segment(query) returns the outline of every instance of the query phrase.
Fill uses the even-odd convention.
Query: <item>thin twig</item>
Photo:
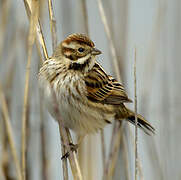
[[[52,4],[52,0],[48,0],[48,5],[49,13],[50,23],[50,27],[52,39],[52,45],[53,51],[54,51],[57,45],[57,33],[56,26],[56,22],[55,18]]]
[[[7,104],[5,98],[4,93],[2,91],[1,84],[0,87],[0,99],[2,106],[2,110],[4,117],[5,125],[6,129],[9,142],[11,151],[15,165],[16,169],[17,177],[18,180],[22,180],[22,178],[20,166],[20,162],[18,158],[17,153],[15,146],[15,142],[13,138],[14,137],[12,127],[10,121],[8,110]]]
[[[134,98],[135,104],[134,102],[135,117],[135,180],[139,179],[138,178],[138,129],[137,124],[138,120],[137,115],[137,89],[136,87],[137,83],[136,79],[137,81],[136,76],[136,49],[135,47],[134,60]]]
[[[37,22],[38,24],[39,10],[39,1],[33,0],[32,1],[32,12],[30,18],[29,34],[28,39],[28,56],[26,70],[25,82],[24,99],[23,111],[22,118],[22,145],[21,149],[22,161],[22,174],[23,180],[27,179],[26,178],[26,154],[27,148],[26,150],[26,145],[27,125],[27,113],[28,101],[29,87],[30,69],[31,62],[32,50],[35,39],[35,29]]]

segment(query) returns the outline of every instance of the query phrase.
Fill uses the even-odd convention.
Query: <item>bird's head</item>
[[[94,44],[86,35],[80,34],[71,34],[63,41],[60,44],[55,51],[53,55],[55,57],[59,57],[60,60],[69,65],[69,69],[79,70],[88,71],[92,68],[95,63],[95,56],[101,54],[101,51],[97,49],[96,49]]]

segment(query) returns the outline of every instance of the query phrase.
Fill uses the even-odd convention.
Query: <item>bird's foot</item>
[[[72,152],[76,152],[77,154],[78,144],[69,143],[71,144],[69,144],[70,148],[71,153]],[[70,154],[69,150],[68,152],[65,153],[61,158],[61,160],[64,159],[68,158]]]

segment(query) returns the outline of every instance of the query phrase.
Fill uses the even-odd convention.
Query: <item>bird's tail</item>
[[[137,114],[137,123],[138,127],[142,129],[146,134],[151,135],[155,134],[155,129],[144,117],[139,114]],[[132,111],[128,109],[128,111],[129,117],[128,115],[127,120],[131,123],[135,125],[135,113]]]

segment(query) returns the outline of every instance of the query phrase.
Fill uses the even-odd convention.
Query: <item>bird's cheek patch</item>
[[[67,50],[63,53],[68,57],[73,53],[71,51]]]
[[[76,59],[75,55],[74,55],[72,50],[70,50],[66,49],[64,52],[65,57],[71,60],[76,60]]]

